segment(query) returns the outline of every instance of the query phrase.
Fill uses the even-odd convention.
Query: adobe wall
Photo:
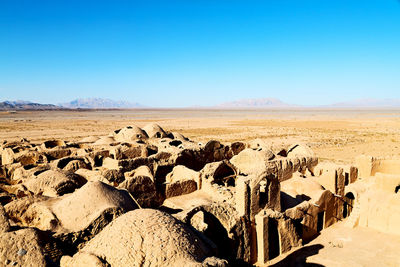
[[[388,194],[387,192],[379,190],[371,194],[365,194],[361,196],[360,203],[361,201],[360,209],[360,213],[359,226],[368,227],[387,233],[393,234],[400,235],[400,195],[394,193]]]
[[[305,173],[307,169],[308,170],[313,174],[314,170],[318,164],[318,158],[316,157],[293,157],[289,158],[283,158],[272,161],[275,162],[276,167],[277,171],[277,176],[280,182],[282,182],[291,178],[292,178],[293,173],[298,172]]]
[[[338,195],[343,196],[345,191],[345,187],[357,181],[358,177],[358,168],[354,166],[350,165],[339,165],[332,163],[322,163],[315,167],[315,180],[319,183],[325,188]]]
[[[332,166],[332,167],[324,169],[321,175],[315,177],[315,181],[316,181],[321,184],[324,188],[336,194],[342,195],[344,191],[345,181],[344,177],[343,170],[342,168],[337,168],[336,166]]]
[[[320,218],[318,218],[318,214],[323,213],[322,224],[322,228],[321,230],[330,226],[340,220],[342,216],[341,217],[343,203],[341,198],[335,197],[333,193],[328,190],[324,190],[319,199],[310,205],[308,209],[304,212],[305,215],[301,223],[303,226],[302,240],[307,241],[311,240],[319,233],[318,226],[318,222]]]
[[[281,158],[270,161],[264,162],[262,170],[257,172],[243,171],[242,165],[244,165],[239,159],[231,163],[239,170],[239,172],[245,174],[238,177],[236,183],[236,198],[239,214],[250,216],[250,220],[254,221],[254,216],[260,212],[260,210],[268,208],[274,210],[279,211],[281,210],[280,197],[280,182],[290,179],[296,171],[304,172],[308,169],[313,170],[318,163],[318,158],[314,157],[303,157],[299,158]],[[263,193],[261,189],[265,185],[265,192],[267,200],[266,202],[260,201]],[[258,153],[254,151],[253,153]]]
[[[397,186],[400,186],[400,174],[390,174],[377,172],[375,175],[375,181],[377,190],[378,189],[386,192],[392,194],[392,193],[396,193],[395,190]],[[400,195],[400,190],[399,193]]]
[[[255,216],[257,247],[257,264],[265,264],[269,260],[276,256],[289,251],[294,247],[301,246],[301,238],[297,232],[297,230],[293,220],[287,217],[282,213],[267,209],[262,211]]]
[[[389,174],[399,174],[400,176],[400,159],[382,159],[373,157],[371,156],[361,155],[356,158],[356,166],[358,167],[359,171],[359,176],[363,178],[368,178],[366,177],[374,176],[377,172]]]
[[[280,182],[290,179],[295,172],[306,172],[306,170],[312,171],[318,162],[318,158],[314,157],[284,158],[279,158],[272,160],[262,162],[262,168],[249,159],[239,156],[231,162],[242,175],[237,176],[235,188],[235,205],[239,216],[246,216],[251,221],[251,262],[254,263],[260,258],[266,257],[264,252],[260,251],[261,243],[269,241],[264,236],[268,234],[263,230],[267,223],[262,221],[268,219],[256,219],[257,214],[263,213],[266,210],[272,210],[281,216],[280,189]],[[295,232],[293,221],[289,218],[278,217],[280,218],[276,218],[280,234],[282,237],[281,252],[285,252],[291,249],[292,247],[301,245],[300,237]],[[257,151],[247,151],[247,155],[257,155]],[[255,164],[254,168],[249,168],[249,163]]]

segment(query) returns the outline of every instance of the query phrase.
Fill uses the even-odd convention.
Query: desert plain
[[[155,122],[169,131],[177,131],[191,139],[201,142],[212,139],[224,142],[247,141],[257,139],[262,139],[274,144],[283,144],[303,143],[309,145],[321,161],[326,160],[344,163],[354,163],[355,157],[361,154],[371,154],[378,157],[400,157],[400,110],[380,109],[381,110],[367,109],[360,110],[352,109],[319,109],[259,110],[255,109],[243,110],[199,109],[133,109],[129,110],[96,110],[52,111],[23,111],[16,113],[0,112],[0,140],[14,141],[22,138],[26,138],[32,141],[41,141],[57,138],[75,141],[91,135],[96,136],[105,135],[116,129],[132,124],[141,127],[149,123]]]
[[[369,155],[384,159],[400,159],[400,110],[377,110],[369,109],[361,110],[329,109],[249,110],[194,109],[135,109],[133,110],[73,110],[4,112],[0,113],[0,140],[11,142],[27,138],[29,142],[39,144],[46,140],[63,140],[71,142],[77,142],[89,136],[99,137],[108,135],[115,130],[131,125],[135,125],[141,128],[155,122],[168,132],[177,132],[194,141],[205,144],[211,139],[226,144],[237,142],[251,142],[260,140],[272,147],[286,147],[296,143],[311,148],[320,163],[334,163],[340,165],[354,165],[358,155]],[[360,226],[348,228],[344,219],[321,231],[318,235],[302,245],[278,256],[269,261],[261,262],[258,258],[258,265],[285,266],[346,266],[400,266],[400,258],[398,251],[400,244],[400,236],[370,228]]]

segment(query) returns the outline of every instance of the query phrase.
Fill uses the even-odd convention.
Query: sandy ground
[[[379,232],[370,228],[366,228],[358,227],[353,229],[345,225],[345,221],[333,225],[328,228],[324,229],[318,237],[308,244],[294,251],[292,251],[287,255],[282,255],[271,262],[270,266],[278,267],[283,266],[302,266],[301,264],[308,266],[319,266],[340,267],[344,266],[359,267],[374,267],[379,266],[396,267],[400,266],[399,247],[400,249],[400,236],[391,235]]]
[[[132,124],[143,126],[150,122],[157,122],[165,129],[180,132],[192,139],[200,142],[212,139],[216,139],[225,142],[230,142],[243,140],[247,141],[259,138],[277,144],[281,143],[290,144],[302,142],[310,146],[322,160],[330,160],[343,163],[351,163],[358,154],[368,154],[385,157],[400,157],[400,110],[249,110],[193,110],[176,109],[160,110],[121,110],[99,111],[39,111],[10,113],[6,112],[0,113],[0,140],[15,140],[23,137],[35,141],[41,141],[52,138],[59,138],[71,141],[80,139],[89,135],[105,135],[118,128]]]

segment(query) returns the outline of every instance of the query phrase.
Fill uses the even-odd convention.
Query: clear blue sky
[[[381,98],[400,98],[400,2],[396,0],[365,0],[361,1],[339,0],[324,0],[224,1],[191,0],[179,1],[70,1],[54,0],[44,1],[0,0],[0,100],[29,100],[45,103],[59,103],[83,97],[98,97],[137,102],[145,105],[169,107],[174,106],[210,105],[243,98],[275,97],[289,103],[302,104],[325,104],[366,97]]]

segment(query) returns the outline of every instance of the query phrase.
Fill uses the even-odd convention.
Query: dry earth
[[[179,132],[193,140],[203,141],[214,139],[224,142],[247,141],[259,138],[276,144],[285,143],[291,144],[301,142],[305,143],[313,149],[321,160],[328,160],[340,163],[353,163],[355,156],[362,154],[370,154],[381,157],[400,157],[400,110],[249,110],[198,110],[160,109],[158,110],[120,110],[98,111],[29,111],[14,113],[0,112],[0,140],[18,140],[23,137],[27,138],[32,141],[42,141],[47,139],[58,138],[74,141],[90,135],[99,136],[105,135],[113,130],[131,124],[141,127],[150,122],[156,122],[165,128]]]
[[[310,266],[320,267],[324,266],[335,267],[349,266],[356,267],[364,267],[387,266],[393,267],[400,266],[400,259],[398,253],[398,249],[400,246],[400,237],[395,235],[387,234],[367,228],[360,227],[352,228],[346,227],[344,222],[340,222],[328,228],[324,229],[318,237],[308,244],[299,248],[295,251],[291,251],[288,255],[282,255],[270,262],[270,265],[276,267],[291,266],[295,261],[300,262],[304,261]]]

